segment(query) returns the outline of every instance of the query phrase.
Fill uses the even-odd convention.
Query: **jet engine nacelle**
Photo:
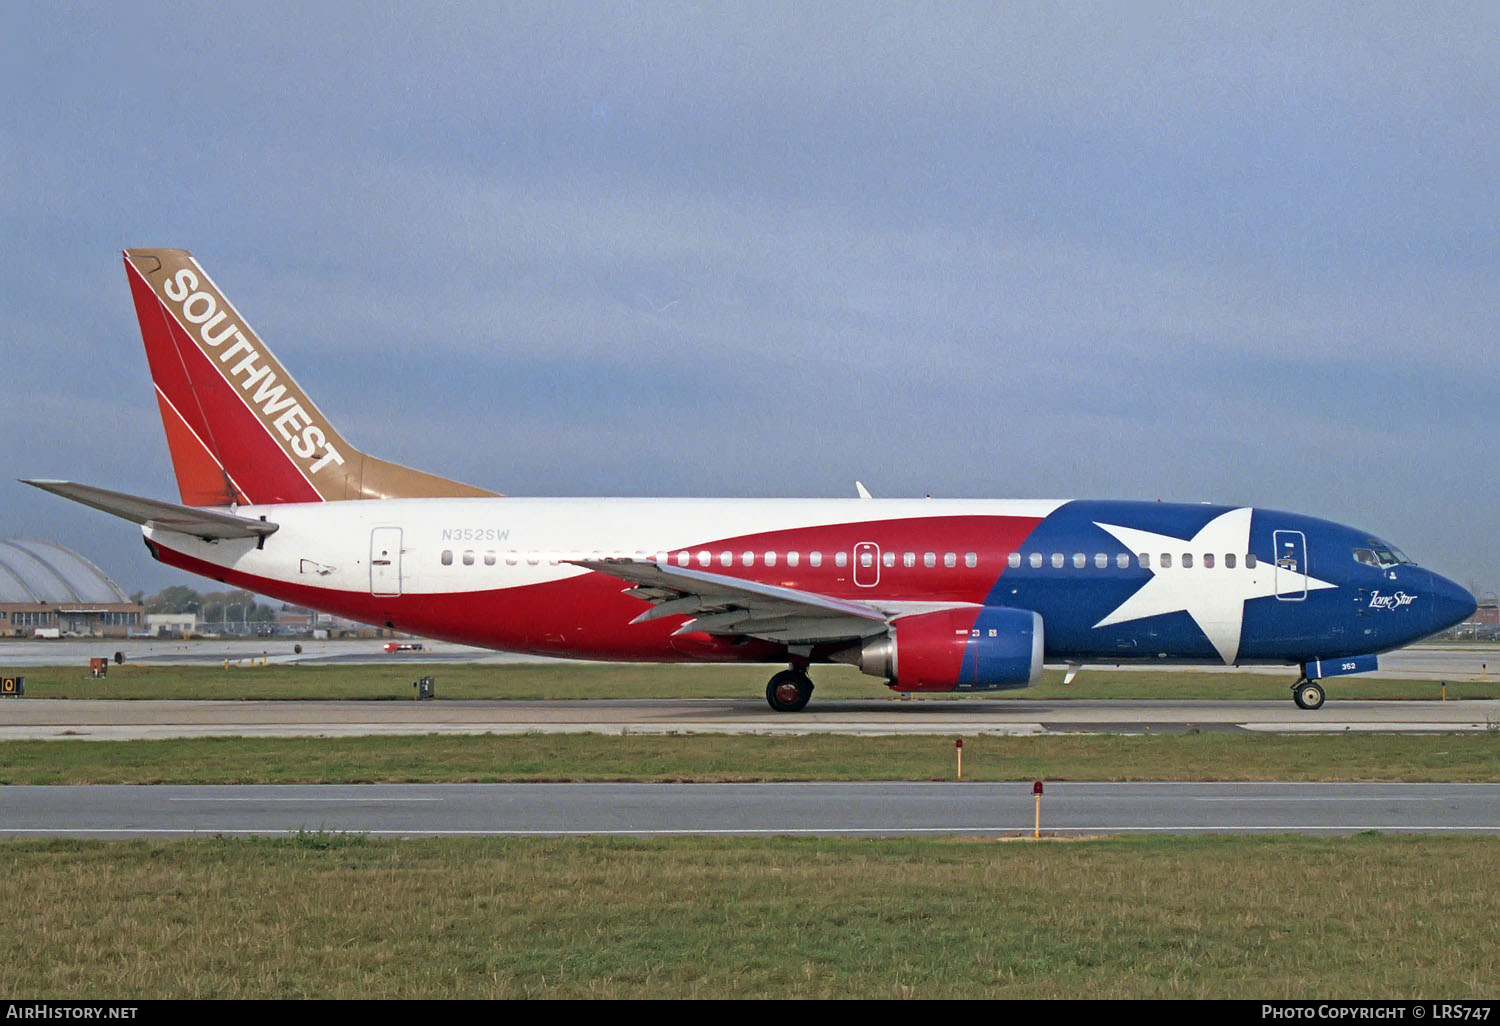
[[[891,687],[899,691],[958,691],[1022,688],[1039,682],[1042,668],[1045,630],[1039,613],[1007,607],[971,607],[904,616],[894,620],[887,635],[866,642],[847,659],[868,674],[889,678]]]

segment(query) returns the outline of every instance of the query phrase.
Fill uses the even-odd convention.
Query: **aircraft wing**
[[[594,560],[571,560],[576,565],[614,576],[632,585],[626,593],[653,603],[653,607],[632,621],[639,623],[682,614],[691,618],[673,633],[703,632],[716,635],[744,635],[784,643],[815,643],[858,639],[883,632],[888,624],[888,614],[868,604],[681,567],[675,567],[652,560],[625,558],[605,558]]]
[[[27,484],[144,526],[195,536],[207,540],[257,538],[272,534],[279,528],[278,524],[210,509],[190,507],[66,481],[46,480],[22,480]]]

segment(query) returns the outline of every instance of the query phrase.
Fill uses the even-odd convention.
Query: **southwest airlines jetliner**
[[[1256,508],[1115,501],[869,499],[738,499],[527,498],[504,496],[360,453],[327,420],[193,258],[181,249],[136,249],[123,255],[180,493],[180,505],[57,480],[28,483],[140,524],[152,556],[166,564],[265,595],[389,628],[473,645],[553,656],[632,661],[736,661],[784,664],[765,689],[772,708],[793,713],[808,704],[813,663],[849,662],[900,691],[975,691],[1024,687],[1038,681],[1044,662],[1067,665],[1139,663],[1278,664],[1299,669],[1292,697],[1305,710],[1323,705],[1321,678],[1376,669],[1377,655],[1461,622],[1476,609],[1473,596],[1370,533],[1307,516]]]

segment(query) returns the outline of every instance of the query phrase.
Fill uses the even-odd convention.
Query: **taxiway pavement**
[[[216,665],[228,660],[265,658],[273,664],[331,665],[475,663],[493,665],[524,663],[579,663],[523,654],[503,653],[444,642],[422,641],[422,651],[386,653],[383,641],[364,639],[307,640],[263,639],[210,639],[190,641],[145,639],[62,639],[58,640],[0,640],[0,667],[74,664],[86,667],[90,658],[121,654],[126,661],[155,665]],[[1413,646],[1379,656],[1381,669],[1365,676],[1376,678],[1464,681],[1500,680],[1500,644],[1432,644]],[[1274,666],[1219,667],[1199,666],[1178,667],[1149,664],[1100,664],[1095,668],[1161,672],[1187,669],[1195,672],[1266,673],[1287,676],[1289,686],[1296,669]]]
[[[1500,731],[1500,700],[1440,701],[1330,701],[1317,711],[1298,710],[1291,701],[1029,700],[817,701],[801,714],[776,714],[759,698],[738,699],[654,699],[568,701],[443,700],[433,701],[300,701],[8,700],[0,710],[0,740],[125,740],[221,736],[260,737],[317,737],[367,735],[575,733],[634,734],[758,734],[945,735],[1178,732],[1192,729],[1289,733]]]
[[[1029,783],[778,783],[774,784],[471,784],[270,786],[19,786],[0,788],[0,836],[125,838],[200,835],[281,835],[303,831],[355,832],[377,836],[590,835],[1029,835],[1035,827],[1035,805]],[[1363,831],[1500,834],[1500,784],[1152,783],[1048,783],[1042,802],[1042,831],[1049,836],[1150,833],[1343,833]]]

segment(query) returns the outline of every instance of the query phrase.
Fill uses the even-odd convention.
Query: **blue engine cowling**
[[[900,617],[893,621],[887,635],[867,641],[844,657],[866,673],[888,678],[891,687],[900,691],[962,691],[1019,688],[1035,684],[1041,677],[1044,642],[1042,617],[1033,611],[1004,607],[966,607]]]

